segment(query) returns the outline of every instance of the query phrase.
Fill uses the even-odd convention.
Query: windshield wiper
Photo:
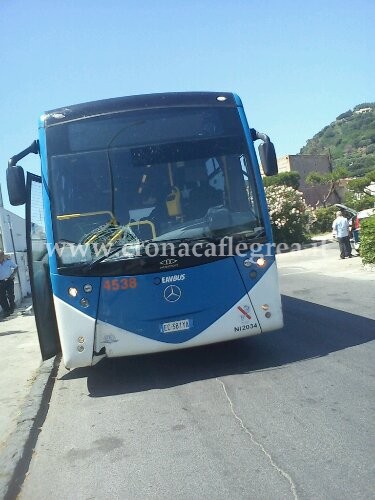
[[[119,252],[124,246],[122,243],[121,245],[117,245],[111,249],[108,253],[99,257],[88,264],[84,264],[81,268],[85,271],[89,271],[93,269],[96,265],[100,263],[106,259]]]
[[[262,226],[258,228],[253,229],[255,230],[249,230],[241,231],[237,233],[233,233],[231,236],[234,238],[243,240],[247,240],[251,239],[252,240],[266,235],[265,230]]]
[[[254,239],[265,235],[264,228],[258,228],[258,231],[244,231],[239,233],[235,233],[221,237],[204,236],[196,238],[192,237],[186,237],[162,240],[147,240],[142,242],[134,253],[133,257],[137,256],[140,257],[147,255],[146,248],[149,243],[156,244],[170,243],[178,245],[185,243],[190,245],[206,243],[211,243],[218,244],[222,241],[232,237],[239,241]],[[125,245],[116,245],[107,253],[97,258],[89,264],[83,264],[82,269],[86,271],[90,271],[100,263],[119,252]],[[129,251],[129,256],[132,254]]]

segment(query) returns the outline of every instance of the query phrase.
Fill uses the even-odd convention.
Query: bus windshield
[[[193,240],[243,234],[245,239],[261,234],[263,229],[263,219],[258,200],[252,166],[242,125],[236,108],[200,107],[188,107],[131,111],[88,118],[50,126],[46,129],[47,139],[49,188],[51,193],[54,235],[56,243],[68,242],[73,244],[102,243],[106,245],[152,241]]]

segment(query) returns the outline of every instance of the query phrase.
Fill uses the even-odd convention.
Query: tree
[[[371,181],[367,175],[366,176],[360,177],[353,179],[351,179],[348,183],[348,189],[353,192],[359,194],[363,193],[364,189]]]
[[[326,154],[329,150],[332,160],[333,167],[346,166],[352,176],[358,176],[363,175],[367,172],[375,168],[375,103],[362,103],[354,107],[353,111],[349,110],[337,116],[336,120],[309,139],[301,150],[300,154]],[[358,112],[365,108],[367,112]]]
[[[301,243],[307,239],[311,221],[311,213],[304,200],[301,192],[297,191],[291,187],[274,185],[265,188],[266,195],[275,243],[284,243],[288,244],[297,243]]]
[[[354,111],[357,110],[370,107],[373,108],[375,107],[375,103],[373,102],[367,102],[356,105],[354,108],[353,107]]]
[[[352,179],[348,182],[348,191],[345,196],[345,204],[349,206],[358,211],[364,209],[373,207],[375,201],[374,196],[365,193],[364,189],[372,183],[370,182],[375,182],[375,169],[367,173],[364,176]]]
[[[306,183],[313,185],[325,185],[329,186],[328,192],[323,200],[323,206],[325,207],[328,199],[334,191],[337,195],[336,189],[340,180],[349,176],[349,173],[347,169],[343,167],[337,167],[331,172],[326,173],[322,173],[315,171],[309,173],[306,178]]]
[[[297,190],[299,188],[300,174],[297,172],[283,172],[278,174],[271,177],[264,177],[263,180],[264,186],[267,187],[275,185],[280,186],[287,186]]]
[[[352,110],[349,110],[345,112],[336,117],[336,120],[340,120],[348,117],[352,115],[353,114]]]

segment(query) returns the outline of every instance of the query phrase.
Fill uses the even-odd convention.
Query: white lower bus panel
[[[106,357],[116,357],[149,353],[180,349],[230,340],[255,335],[264,332],[282,328],[283,321],[276,264],[273,264],[251,291],[245,295],[229,310],[220,318],[194,338],[181,343],[162,342],[138,335],[105,322],[97,321],[95,340],[95,350],[98,354],[105,347]]]
[[[282,328],[283,321],[276,264],[273,264],[249,293],[244,295],[239,301],[220,318],[199,334],[191,339],[181,343],[162,342],[145,337],[117,327],[108,323],[98,321],[54,296],[54,301],[64,363],[67,369],[89,366],[96,363],[105,356],[110,357],[117,357],[181,349],[241,338],[258,334],[265,332]]]
[[[67,369],[88,366],[92,365],[92,360],[94,347],[95,327],[96,320],[55,296],[54,297],[54,303],[64,364]]]

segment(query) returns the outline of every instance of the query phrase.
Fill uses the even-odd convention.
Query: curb
[[[323,239],[321,240],[313,240],[307,243],[303,244],[302,245],[302,249],[311,248],[312,248],[335,242],[331,239]]]
[[[299,251],[311,248],[314,248],[328,244],[333,243],[334,241],[330,239],[325,239],[321,240],[311,240],[308,242],[299,244],[300,248],[297,249],[292,247],[295,244],[289,245],[286,246],[288,247],[284,249],[284,248],[276,252],[277,255]],[[278,245],[284,244],[282,243],[276,245],[276,249]]]
[[[375,264],[363,264],[363,269],[368,272],[375,272]]]
[[[59,364],[60,358],[56,357],[42,363],[37,372],[29,394],[24,401],[15,431],[9,437],[4,448],[0,452],[0,498],[6,500],[16,499],[20,491],[27,472],[37,439],[48,411],[48,405],[52,392]]]

